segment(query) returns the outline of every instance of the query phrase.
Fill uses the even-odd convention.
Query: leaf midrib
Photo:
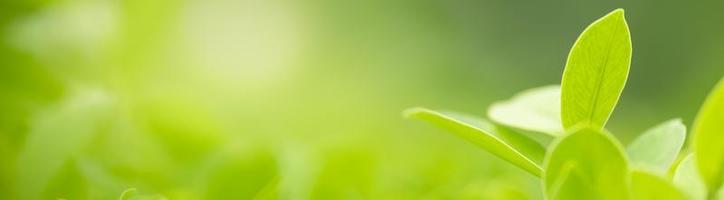
[[[598,102],[598,97],[602,88],[604,76],[608,67],[609,58],[611,57],[613,42],[616,38],[618,29],[621,28],[618,26],[614,26],[614,30],[611,35],[611,36],[607,45],[607,51],[606,55],[604,59],[602,70],[599,71],[596,87],[594,93],[591,97],[592,104],[589,108],[590,112],[588,118],[588,123],[593,123],[593,117],[595,113]],[[604,126],[606,122],[604,121],[600,126]]]

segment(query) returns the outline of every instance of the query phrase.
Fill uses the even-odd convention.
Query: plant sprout
[[[692,129],[691,153],[683,156],[681,151],[686,135],[686,128],[679,118],[661,123],[646,131],[626,147],[604,128],[617,103],[626,82],[630,66],[632,49],[629,30],[622,9],[616,9],[594,22],[585,29],[571,48],[560,85],[545,86],[524,91],[510,100],[493,104],[487,112],[491,121],[470,115],[419,108],[413,108],[405,111],[405,116],[427,122],[445,129],[541,179],[545,198],[556,200],[575,199],[646,200],[719,199],[719,192],[724,180],[724,79],[720,80],[701,108]],[[679,157],[686,157],[680,162],[675,162]]]

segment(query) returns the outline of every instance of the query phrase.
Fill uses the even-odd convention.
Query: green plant
[[[724,177],[724,79],[720,80],[700,110],[693,127],[692,153],[688,154],[677,166],[673,166],[680,154],[686,135],[686,128],[679,119],[669,120],[646,131],[625,149],[617,139],[604,128],[623,90],[629,71],[632,50],[629,31],[622,9],[617,9],[589,25],[578,38],[570,51],[560,86],[546,86],[525,91],[507,101],[493,104],[487,112],[491,122],[469,115],[452,112],[440,112],[422,108],[413,108],[404,112],[407,117],[418,119],[437,125],[542,179],[546,199],[636,199],[640,200],[651,199],[716,199]]]

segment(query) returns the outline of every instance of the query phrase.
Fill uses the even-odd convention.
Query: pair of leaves
[[[697,200],[710,199],[722,199],[719,189],[722,183],[722,179],[724,164],[722,139],[724,139],[720,134],[724,132],[724,93],[724,79],[722,79],[709,96],[701,109],[694,126],[694,137],[693,148],[698,158],[694,158],[694,154],[687,156],[679,165],[674,175],[673,182],[676,187],[685,192],[687,199]],[[660,174],[666,172],[678,153],[673,147],[682,146],[685,128],[678,120],[671,120],[648,131],[632,143],[627,150],[633,161],[640,167],[655,171]],[[672,195],[664,195],[656,194],[662,197]]]
[[[591,128],[586,128],[574,131],[554,142],[552,149],[546,157],[545,172],[543,179],[547,198],[563,200],[570,199],[618,199],[623,200],[628,199],[627,179],[628,175],[628,164],[622,149],[610,135]]]
[[[574,131],[563,137],[553,144],[546,160],[544,180],[546,194],[549,199],[626,199],[631,198],[639,200],[663,200],[667,199],[678,200],[686,199],[684,195],[667,180],[662,177],[670,167],[680,151],[685,135],[685,129],[680,120],[674,119],[663,123],[648,130],[631,144],[626,151],[631,156],[632,166],[631,166],[617,140],[607,132],[590,127]],[[653,153],[659,152],[660,156]]]
[[[619,99],[627,78],[630,66],[632,48],[629,30],[622,9],[617,9],[594,22],[586,28],[573,45],[568,57],[561,84],[560,89],[555,86],[548,86],[526,91],[514,97],[511,101],[493,104],[489,112],[490,118],[499,123],[524,129],[542,132],[553,136],[557,136],[579,124],[596,128],[602,129],[606,123]]]
[[[631,50],[630,38],[627,26],[623,16],[623,10],[618,9],[598,20],[588,27],[577,40],[570,53],[560,90],[555,85],[526,92],[510,101],[494,105],[490,110],[491,118],[502,124],[523,129],[543,132],[553,136],[561,135],[563,128],[569,128],[573,125],[585,122],[599,128],[603,127],[617,101],[626,79],[630,62]],[[409,116],[430,122],[451,130],[459,136],[470,141],[479,146],[537,176],[541,174],[539,165],[532,161],[531,155],[523,155],[522,149],[531,147],[527,145],[508,144],[490,130],[475,126],[442,114],[424,109],[413,109],[407,112]],[[560,93],[560,104],[556,97]],[[560,114],[561,124],[557,119]]]

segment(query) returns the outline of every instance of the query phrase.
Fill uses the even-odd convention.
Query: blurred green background
[[[626,143],[649,126],[679,116],[689,125],[708,91],[724,73],[724,1],[698,1],[650,0],[628,1],[559,0],[549,1],[463,0],[374,0],[362,1],[294,0],[1,0],[0,5],[0,199],[117,199],[124,190],[135,187],[142,198],[204,199],[541,199],[540,184],[534,177],[457,138],[425,124],[403,119],[399,113],[406,108],[416,106],[463,111],[483,116],[490,102],[507,99],[518,91],[537,86],[559,83],[568,50],[585,26],[615,8],[624,7],[632,34],[634,53],[628,84],[607,127]]]

